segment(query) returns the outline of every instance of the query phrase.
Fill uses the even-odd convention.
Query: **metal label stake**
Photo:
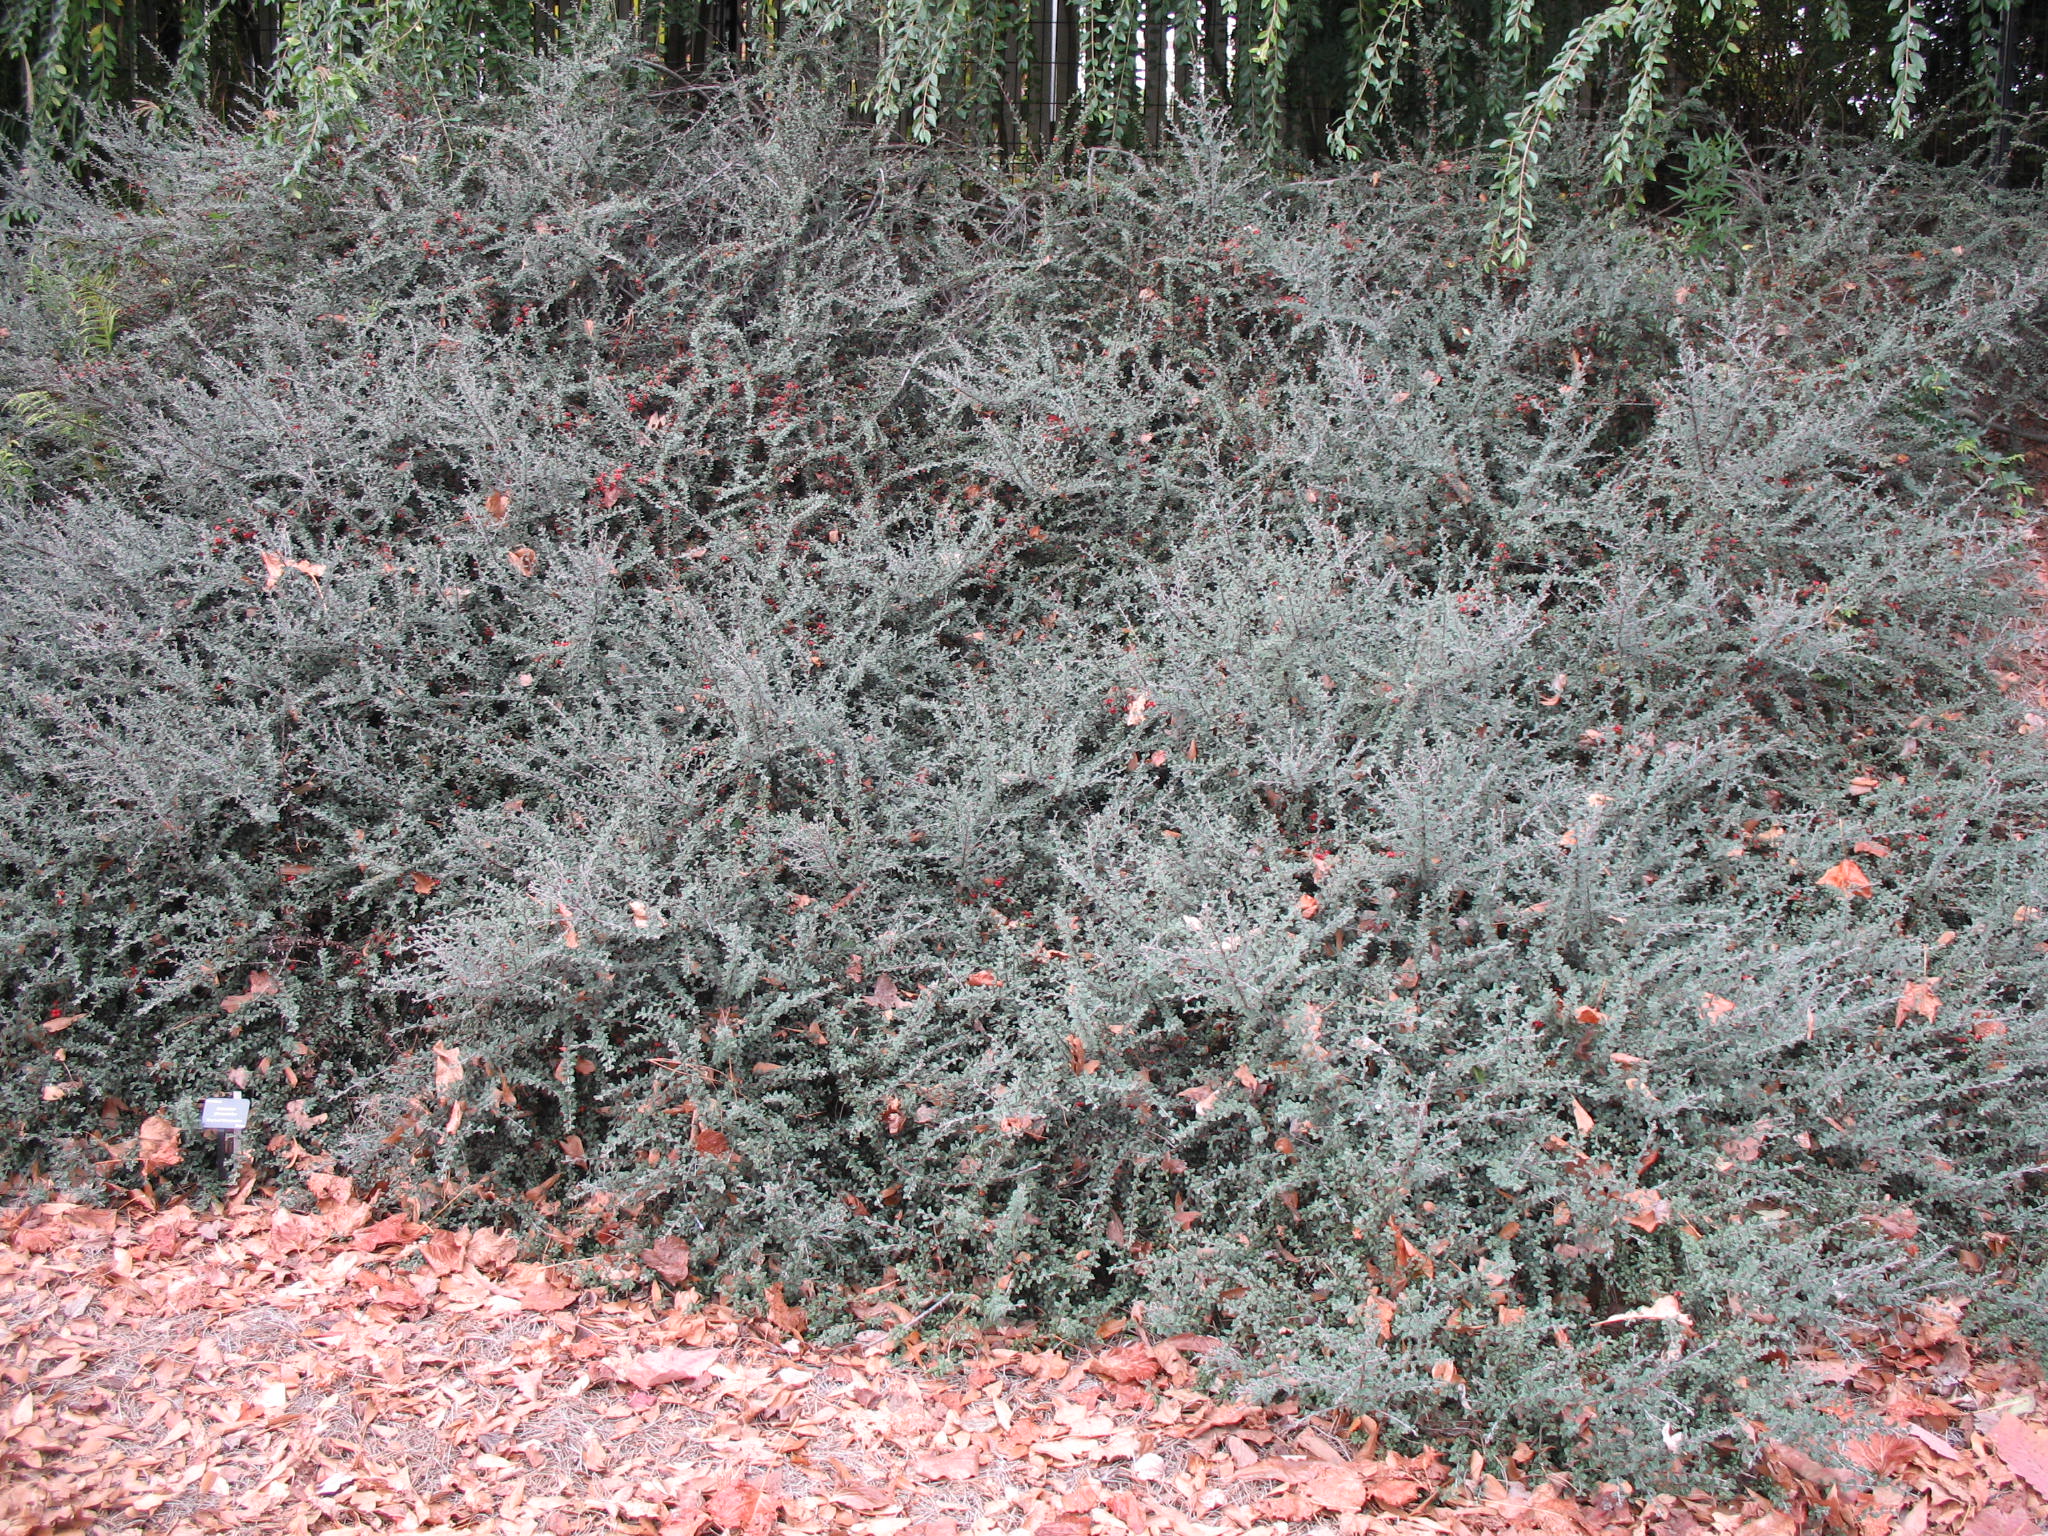
[[[250,1102],[239,1094],[230,1097],[205,1099],[202,1104],[201,1129],[218,1133],[217,1148],[222,1175],[231,1177],[239,1162],[239,1136],[249,1122]]]

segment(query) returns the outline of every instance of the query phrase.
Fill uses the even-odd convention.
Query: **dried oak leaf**
[[[507,552],[507,561],[520,577],[532,577],[537,569],[539,556],[536,551],[529,547],[521,546]]]
[[[1309,1456],[1333,1465],[1344,1466],[1349,1465],[1349,1458],[1329,1441],[1311,1431],[1305,1430],[1297,1434],[1295,1441],[1296,1449]]]
[[[324,1114],[315,1117],[309,1113],[306,1107],[308,1100],[301,1098],[287,1100],[285,1108],[288,1121],[299,1131],[311,1131],[330,1118]]]

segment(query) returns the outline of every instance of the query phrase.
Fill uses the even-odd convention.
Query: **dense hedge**
[[[1166,162],[1021,183],[861,139],[784,79],[678,110],[590,56],[545,66],[520,101],[445,122],[380,107],[361,154],[292,185],[260,139],[112,137],[95,198],[33,175],[14,188],[0,381],[15,400],[0,566],[0,933],[9,1006],[0,1103],[24,1163],[131,1178],[135,1120],[245,1082],[276,1168],[312,1153],[594,1246],[674,1234],[729,1288],[779,1279],[830,1327],[852,1285],[923,1310],[1086,1331],[1111,1314],[1222,1334],[1254,1378],[1501,1454],[1519,1438],[1590,1472],[1700,1482],[1743,1465],[1752,1425],[1789,1433],[1783,1347],[1932,1293],[1974,1296],[1993,1323],[2040,1301],[2044,752],[1993,674],[2027,597],[2011,493],[1958,412],[1979,379],[2040,390],[2045,210],[1867,154],[1786,153],[1766,201],[1726,206],[1699,242],[1557,204],[1522,277],[1484,272],[1483,178],[1460,165],[1387,164],[1325,182],[1274,183],[1199,126]]]

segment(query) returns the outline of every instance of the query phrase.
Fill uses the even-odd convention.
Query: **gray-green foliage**
[[[290,196],[268,192],[289,146],[114,137],[105,204],[55,176],[14,188],[34,227],[9,253],[3,391],[41,390],[95,441],[37,443],[4,508],[0,931],[10,1012],[1,1102],[24,1158],[118,1169],[137,1114],[177,1117],[240,1072],[264,1131],[396,1184],[438,1180],[473,1213],[537,1212],[558,1235],[605,1246],[676,1232],[721,1283],[834,1297],[893,1277],[906,1304],[1078,1332],[1141,1301],[1150,1327],[1217,1332],[1260,1385],[1354,1403],[1430,1439],[1535,1445],[1590,1472],[1693,1482],[1740,1469],[1751,1420],[1793,1423],[1767,1352],[1935,1292],[1974,1296],[1994,1324],[2038,1300],[2043,1065],[2042,745],[1993,675],[2025,597],[2008,497],[1957,444],[1971,377],[2038,365],[2044,258],[2038,197],[1996,207],[1868,152],[1786,159],[1723,261],[1565,209],[1537,228],[1526,276],[1490,276],[1477,182],[1392,164],[1316,184],[1275,182],[1199,124],[1166,164],[1021,185],[856,136],[785,81],[666,121],[601,58],[548,64],[515,103],[444,121],[366,114],[362,155]],[[101,272],[119,329],[93,354],[34,272]],[[1815,880],[1853,854],[1875,893],[1851,898]],[[1676,1296],[1691,1326],[1604,1320]],[[461,1082],[434,1086],[432,1045],[460,1053]],[[1931,975],[1935,1016],[1900,1001]]]

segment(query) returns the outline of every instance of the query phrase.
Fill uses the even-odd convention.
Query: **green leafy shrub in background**
[[[279,192],[288,145],[108,132],[101,196],[31,173],[15,185],[0,390],[38,393],[66,427],[20,438],[3,520],[0,919],[9,1010],[1,1101],[19,1159],[67,1177],[121,1172],[137,1118],[245,1084],[274,1168],[317,1155],[477,1217],[525,1214],[563,1242],[624,1250],[672,1233],[729,1289],[779,1281],[831,1322],[848,1288],[893,1283],[906,1306],[1082,1334],[1111,1313],[1220,1335],[1255,1385],[1384,1413],[1398,1431],[1502,1454],[1520,1438],[1587,1473],[1696,1484],[1741,1471],[1753,1429],[1795,1433],[1782,1350],[1931,1293],[1975,1298],[1986,1324],[2031,1323],[2040,1298],[2043,752],[1994,674],[2028,599],[2008,493],[1958,448],[1971,381],[1997,368],[2040,385],[2044,254],[2038,194],[1998,201],[1872,151],[1789,153],[1761,200],[1732,185],[1717,247],[1548,207],[1521,277],[1487,274],[1484,172],[1390,163],[1319,182],[1278,183],[1200,122],[1161,165],[1096,163],[1085,179],[995,182],[968,161],[880,147],[779,76],[670,114],[601,54],[536,65],[522,96],[441,120],[363,107],[362,153]],[[82,273],[118,317],[106,349],[80,347],[78,309],[37,274]]]

